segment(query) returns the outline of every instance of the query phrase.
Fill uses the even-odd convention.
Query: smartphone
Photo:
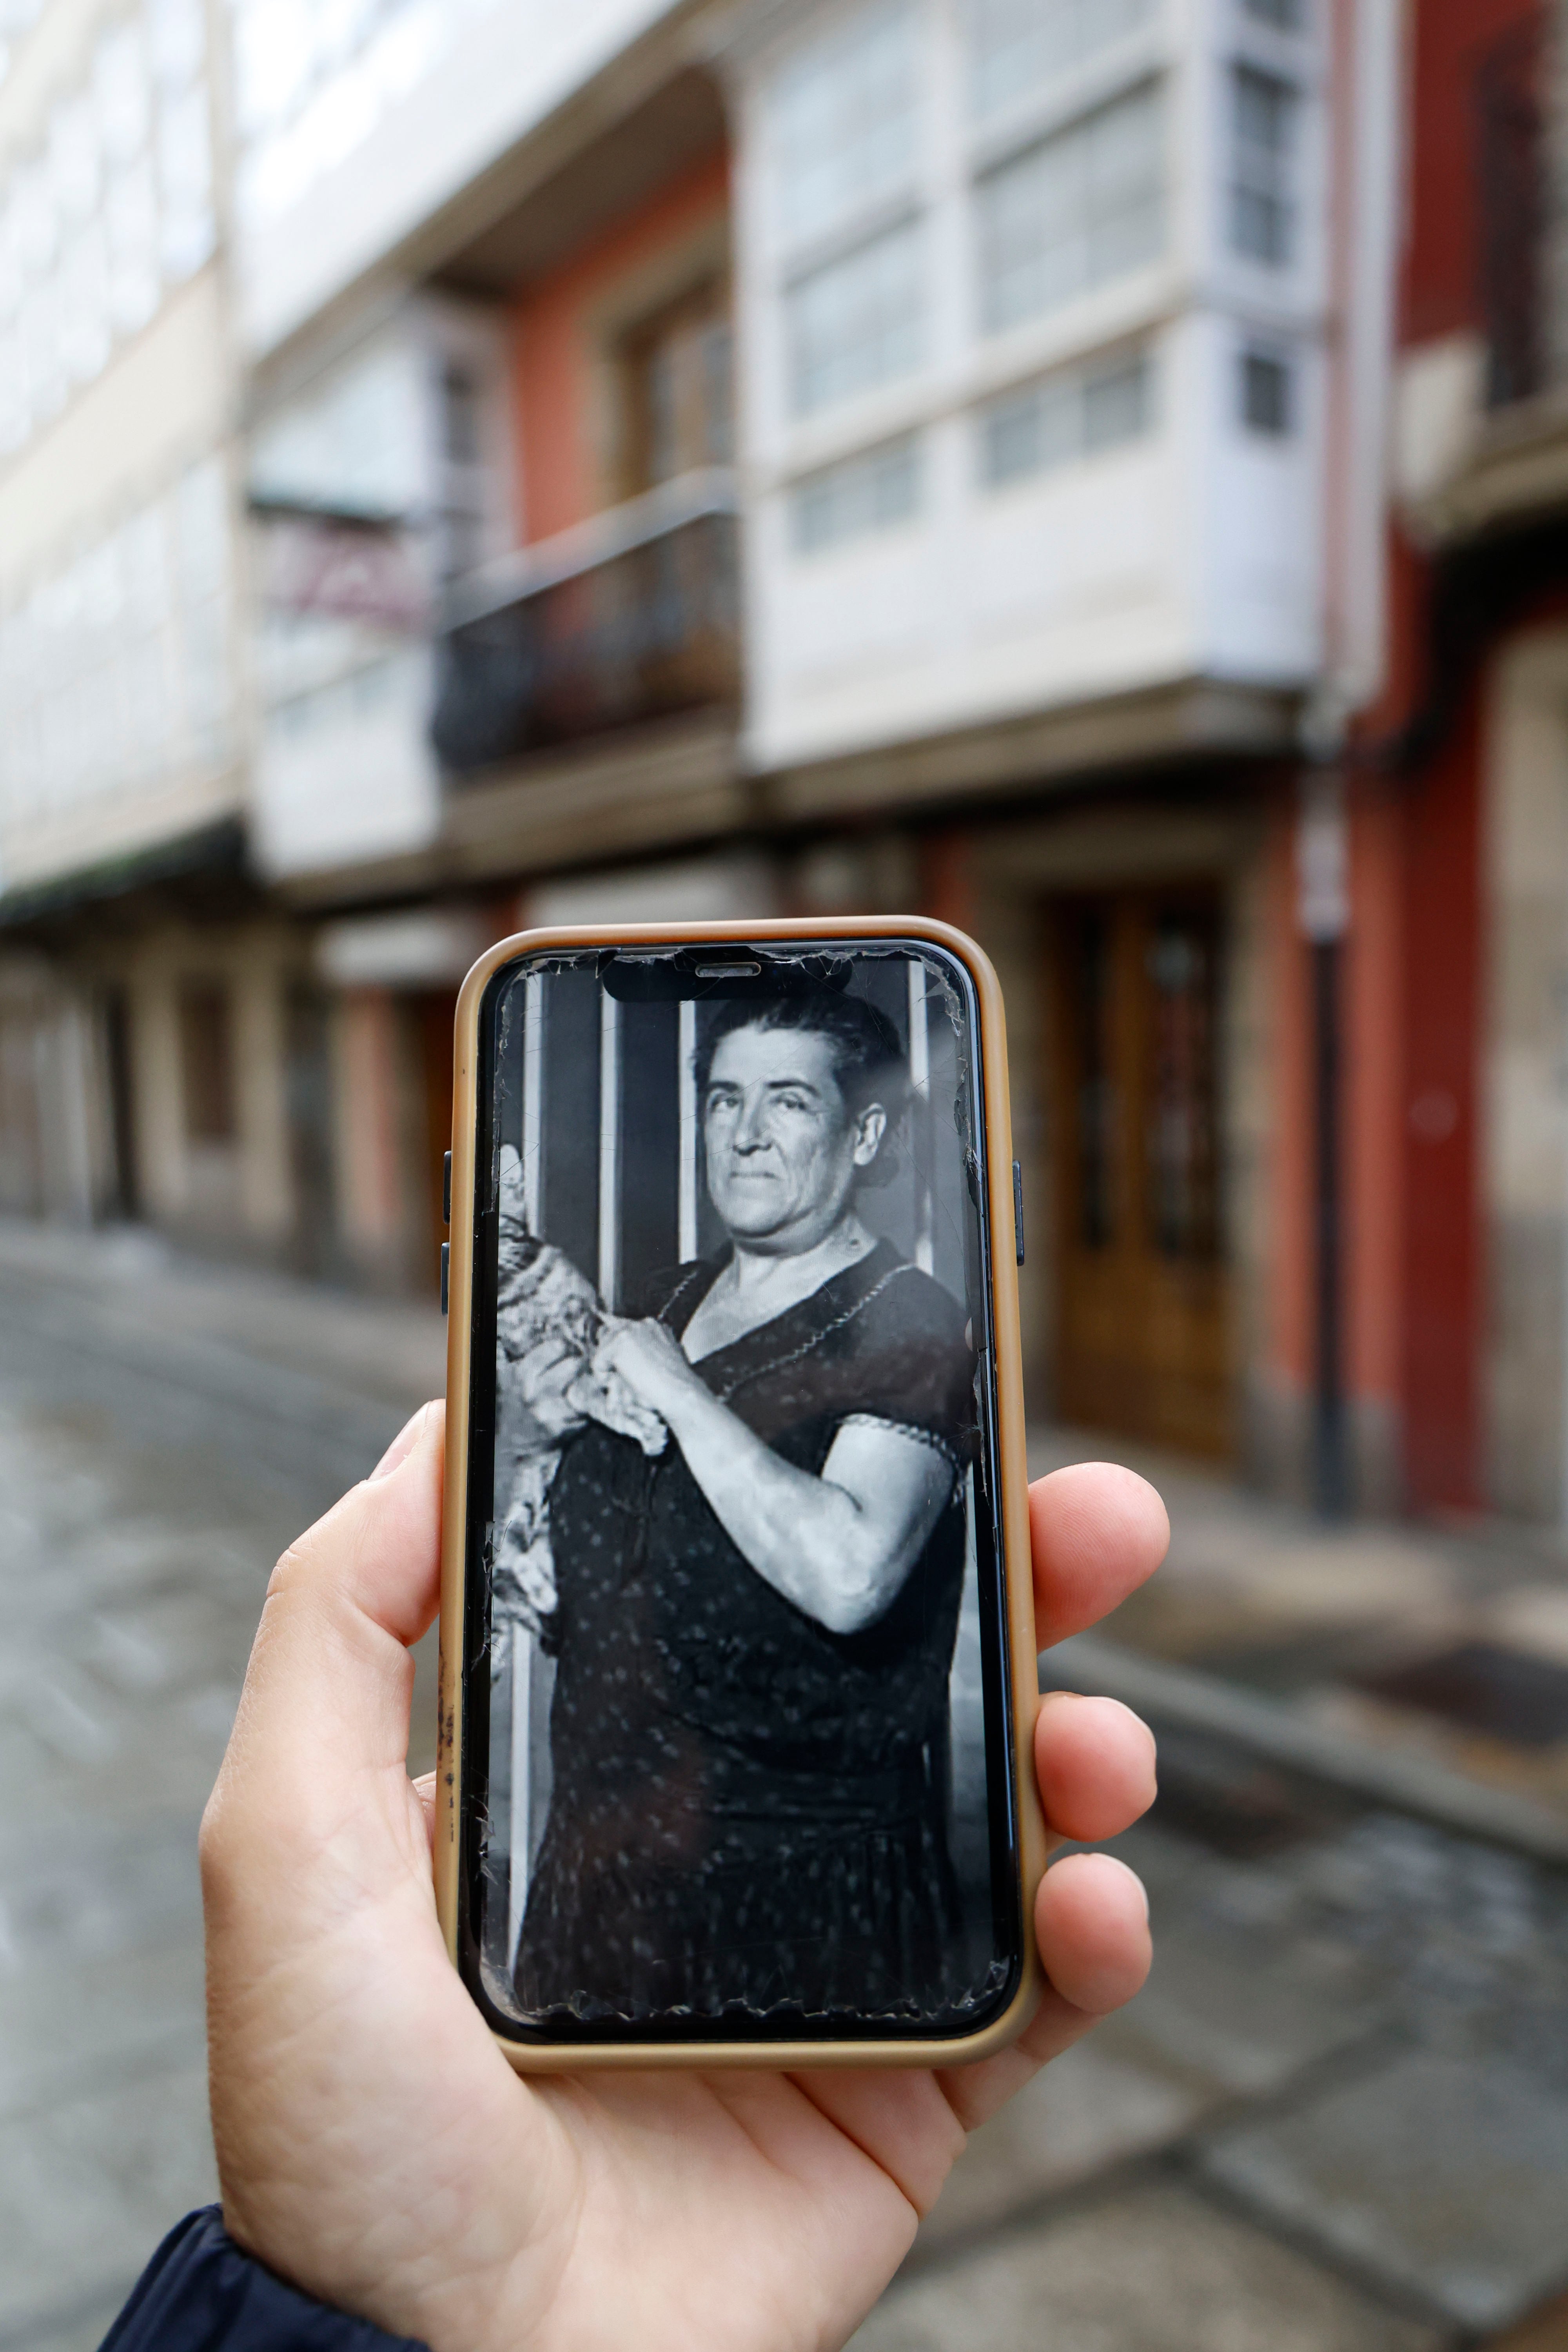
[[[1019,1201],[1010,1139],[1002,994],[984,953],[954,929],[921,919],[533,930],[494,946],[468,974],[457,1010],[450,1223],[447,1447],[443,1568],[437,1902],[454,1964],[517,2067],[953,2063],[997,2048],[1025,2023],[1038,1990],[1030,1920],[1045,1850],[1031,1761],[1037,1682],[1018,1333]]]

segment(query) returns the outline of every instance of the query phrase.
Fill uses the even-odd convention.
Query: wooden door
[[[1057,1403],[1063,1419],[1217,1456],[1233,1444],[1229,1320],[1222,1231],[1219,1062],[1223,929],[1217,892],[1185,889],[1121,893],[1058,903],[1051,927],[1048,1040],[1057,1274]]]

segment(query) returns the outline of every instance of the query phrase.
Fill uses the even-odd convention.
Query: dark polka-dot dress
[[[515,1987],[527,2011],[595,2020],[689,2014],[931,2016],[961,1997],[956,1890],[947,1848],[942,1752],[964,1562],[963,1474],[974,1438],[973,1362],[953,1298],[884,1243],[805,1300],[696,1367],[709,1387],[788,1463],[819,1474],[838,1429],[854,1419],[893,1424],[935,1448],[952,1471],[952,1490],[930,1538],[889,1610],[860,1633],[833,1634],[753,1571],[720,1524],[673,1442],[652,1462],[632,1442],[591,1426],[567,1444],[552,1492],[550,1524],[561,1601],[548,1634],[559,1662],[551,1719],[553,1794],[521,1936]],[[657,1287],[654,1306],[678,1337],[726,1261],[683,1268]]]

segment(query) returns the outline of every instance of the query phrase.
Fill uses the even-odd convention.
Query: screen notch
[[[606,994],[622,1003],[645,1003],[716,1000],[767,1001],[829,989],[839,992],[847,987],[853,971],[852,958],[828,953],[778,956],[742,940],[734,942],[714,941],[664,951],[640,949],[605,949],[598,958],[596,973]]]

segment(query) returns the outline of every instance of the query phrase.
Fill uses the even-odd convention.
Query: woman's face
[[[884,1108],[874,1103],[852,1118],[838,1086],[830,1042],[808,1031],[744,1028],[723,1036],[715,1051],[702,1111],[709,1190],[714,1207],[732,1236],[752,1245],[793,1255],[813,1247],[831,1232],[844,1213],[857,1171],[874,1160],[887,1124]]]

